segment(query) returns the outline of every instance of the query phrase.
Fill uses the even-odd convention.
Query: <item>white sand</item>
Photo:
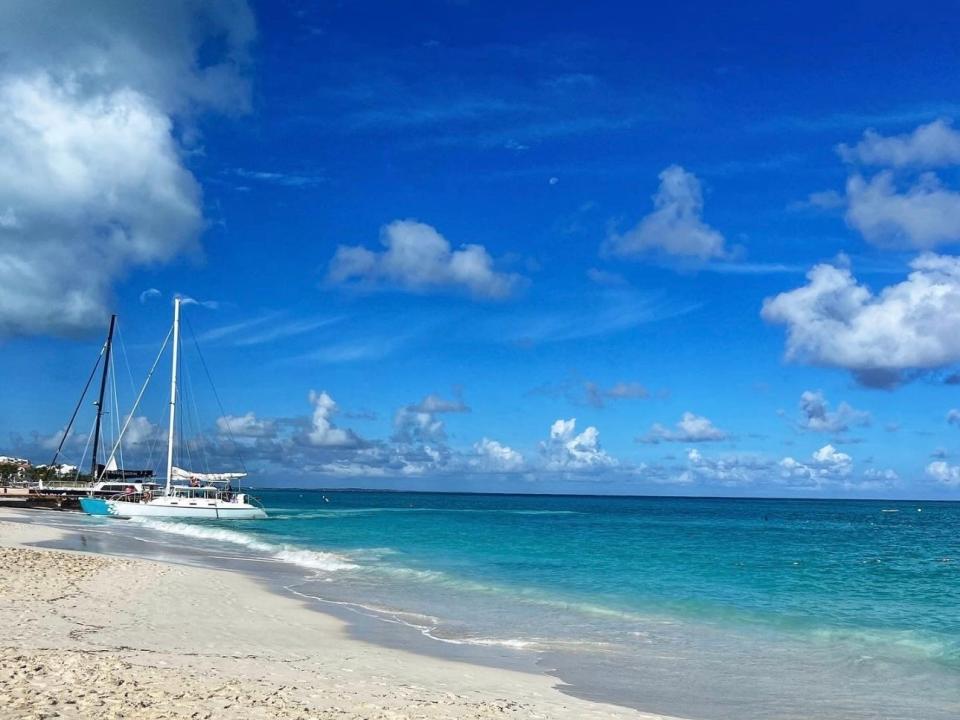
[[[241,574],[85,554],[23,548],[23,544],[58,538],[60,531],[34,522],[29,525],[0,521],[0,715],[4,718],[218,718],[235,719],[324,718],[350,719],[529,718],[663,718],[613,706],[587,702],[561,694],[550,677],[421,656],[361,642],[348,637],[343,622],[304,607],[299,601],[272,594]],[[31,517],[28,511],[0,510],[0,516]]]

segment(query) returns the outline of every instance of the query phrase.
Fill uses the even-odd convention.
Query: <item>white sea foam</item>
[[[297,590],[295,586],[287,586],[286,590],[297,596],[310,599],[327,604],[339,606],[375,619],[401,624],[424,632],[433,629],[440,622],[438,618],[420,613],[391,609],[357,602],[331,599]]]
[[[277,559],[311,569],[332,572],[352,569],[359,567],[341,556],[331,553],[299,549],[293,549],[289,547],[275,552],[273,556]]]
[[[145,518],[138,518],[133,520],[150,529],[196,539],[238,545],[257,552],[267,553],[275,560],[294,564],[307,569],[329,572],[353,569],[359,567],[346,557],[333,553],[304,549],[293,546],[265,542],[249,534],[225,528],[196,525],[186,523],[162,521]]]
[[[447,637],[436,633],[441,621],[435,617],[414,612],[397,610],[355,602],[330,599],[298,590],[292,586],[285,588],[297,596],[314,600],[322,603],[339,606],[373,619],[410,628],[430,639],[441,643],[457,645],[498,646],[521,650],[542,648],[544,644],[537,641],[518,638],[507,638],[503,639],[482,637]]]

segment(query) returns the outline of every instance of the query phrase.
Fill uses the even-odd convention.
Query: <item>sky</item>
[[[113,428],[130,420],[122,445],[128,463],[155,463],[165,430],[168,359],[163,359],[140,405],[132,404],[168,333],[174,296],[185,298],[184,357],[193,357],[189,423],[180,460],[227,470],[241,460],[256,485],[524,492],[960,499],[960,149],[957,17],[951,4],[857,3],[704,3],[306,2],[3,2],[0,28],[0,453],[49,462],[98,353],[111,312],[119,314]],[[63,457],[76,464],[84,455],[93,410],[87,397]],[[216,391],[199,390],[209,369]]]

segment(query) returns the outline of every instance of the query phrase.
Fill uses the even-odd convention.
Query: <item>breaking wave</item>
[[[267,554],[275,560],[293,564],[307,569],[326,572],[333,572],[354,569],[359,566],[345,556],[323,551],[309,550],[290,545],[265,542],[249,534],[225,528],[203,526],[180,522],[161,521],[147,518],[136,518],[132,520],[147,528],[158,531],[196,539],[224,543],[243,547],[253,551]]]

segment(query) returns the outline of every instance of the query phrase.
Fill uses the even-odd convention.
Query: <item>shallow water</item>
[[[272,516],[269,520],[225,523],[90,520],[115,534],[139,536],[179,554],[202,543],[208,552],[222,550],[221,560],[268,560],[287,569],[283,585],[322,609],[347,608],[392,626],[391,643],[406,634],[417,646],[474,647],[527,656],[565,681],[575,694],[693,718],[955,718],[960,716],[960,503],[501,496],[350,492],[266,491],[260,493]]]

